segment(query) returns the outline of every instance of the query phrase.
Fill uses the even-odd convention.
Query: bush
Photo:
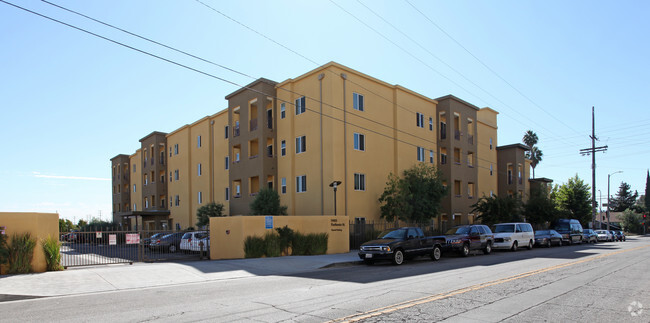
[[[46,260],[46,267],[47,271],[58,271],[63,269],[60,263],[61,258],[60,249],[60,242],[56,239],[52,237],[48,237],[48,238],[41,241]]]
[[[307,235],[296,232],[292,241],[292,255],[313,255],[324,254],[327,252],[328,238],[328,233],[307,234]]]
[[[4,234],[0,234],[0,265],[7,263],[9,258],[9,248],[7,242],[7,236]],[[0,269],[0,274],[2,274],[1,270]]]
[[[11,238],[11,242],[9,246],[9,274],[17,274],[28,273],[32,271],[31,265],[31,261],[33,257],[33,252],[36,245],[36,240],[32,238],[30,233],[26,233],[22,234],[13,234]]]
[[[286,225],[282,228],[276,228],[277,233],[278,231],[280,242],[280,247],[282,251],[283,252],[287,255],[289,254],[288,250],[291,245],[292,239],[293,241],[294,231]]]
[[[281,248],[281,241],[279,235],[271,231],[270,231],[265,234],[264,240],[265,248],[265,253],[264,253],[266,257],[280,257],[282,249]]]
[[[245,253],[245,258],[258,258],[264,255],[266,250],[265,245],[264,239],[259,237],[253,236],[248,236],[245,241],[244,249]]]

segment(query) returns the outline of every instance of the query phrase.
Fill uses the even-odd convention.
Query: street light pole
[[[607,175],[609,176],[608,177],[608,181],[607,198],[607,229],[608,233],[610,229],[610,179],[611,175],[617,174],[618,173],[622,173],[622,171],[618,171]]]
[[[329,186],[333,188],[334,194],[334,216],[338,215],[337,214],[336,199],[337,186],[341,184],[343,182],[339,181],[333,181]]]

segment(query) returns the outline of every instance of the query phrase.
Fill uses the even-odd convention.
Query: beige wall
[[[191,140],[190,126],[186,125],[167,135],[167,169],[169,209],[174,228],[178,222],[182,229],[195,226],[194,214],[191,213],[194,194],[194,190],[191,185],[192,177],[196,175],[191,173],[190,164]],[[179,198],[179,205],[176,205],[176,198],[177,194]],[[176,179],[176,173],[177,169],[179,173],[179,180]],[[176,153],[176,145],[178,145],[178,153]],[[169,177],[171,172],[171,180]]]
[[[498,193],[497,160],[497,118],[498,112],[489,108],[483,108],[477,112],[477,133],[478,143],[477,154],[478,176],[477,198],[484,196],[490,197],[490,192],[496,195]],[[492,168],[492,174],[490,174],[490,168]]]
[[[225,167],[225,157],[229,155],[229,148],[228,139],[225,138],[225,128],[228,124],[228,117],[227,108],[217,113],[210,117],[212,123],[213,139],[212,143],[214,152],[212,158],[212,162],[213,166],[211,171],[211,175],[213,184],[212,189],[212,202],[224,204],[224,213],[229,214],[229,200],[226,200],[226,188],[229,187],[229,174]],[[229,192],[229,197],[232,197],[232,192]]]
[[[142,170],[143,164],[141,154],[141,149],[138,149],[135,153],[130,156],[131,171],[130,182],[130,193],[131,211],[142,211],[144,206],[142,198],[143,182],[142,184],[143,177]],[[133,192],[133,184],[136,188],[136,192]],[[136,208],[132,208],[134,203]]]
[[[236,216],[232,217],[216,217],[210,218],[210,238],[211,242],[210,259],[237,259],[245,257],[244,248],[244,242],[247,236],[257,236],[262,237],[268,232],[286,226],[303,234],[314,233],[328,233],[328,247],[327,254],[333,254],[349,252],[349,217],[343,216],[273,216],[273,229],[265,229],[265,216]]]
[[[34,250],[32,262],[32,270],[35,272],[46,272],[46,263],[41,241],[46,238],[52,237],[59,241],[59,227],[58,225],[59,215],[55,213],[18,213],[0,212],[0,226],[4,226],[6,229],[5,233],[9,242],[13,234],[21,234],[27,232],[31,233],[31,236],[37,240],[37,244]],[[5,273],[5,269],[3,269],[2,273]]]

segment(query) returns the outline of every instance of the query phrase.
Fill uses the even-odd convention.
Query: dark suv
[[[484,225],[465,225],[463,226],[458,226],[451,229],[446,232],[446,249],[459,252],[463,256],[468,256],[472,250],[483,250],[484,254],[489,254],[491,253],[494,240],[494,235],[488,226]]]

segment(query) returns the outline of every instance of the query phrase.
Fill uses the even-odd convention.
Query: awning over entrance
[[[122,219],[121,223],[125,227],[131,230],[169,230],[173,229],[171,221],[169,217],[171,212],[167,210],[161,210],[159,211],[137,211],[125,212],[119,215]]]

